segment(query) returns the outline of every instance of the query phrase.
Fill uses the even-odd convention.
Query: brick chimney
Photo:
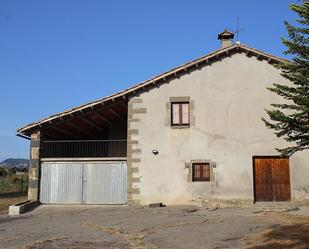
[[[234,33],[225,29],[224,31],[218,34],[218,40],[221,40],[221,48],[224,48],[229,46],[232,45],[232,40],[234,37]]]

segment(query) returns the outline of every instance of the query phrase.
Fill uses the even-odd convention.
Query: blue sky
[[[0,121],[0,160],[10,157],[29,157],[29,141],[15,136],[16,128],[63,110],[97,99],[128,87],[162,72],[219,48],[217,34],[225,28],[236,29],[236,18],[239,17],[241,27],[246,29],[240,35],[240,42],[281,57],[284,48],[279,38],[287,35],[283,24],[284,20],[294,22],[297,16],[288,9],[288,5],[296,1],[282,0],[193,0],[189,1],[171,0],[144,1],[140,0],[122,1],[93,0],[89,1],[49,0],[28,1],[0,0],[0,7]]]

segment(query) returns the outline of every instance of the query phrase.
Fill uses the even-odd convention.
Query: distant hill
[[[9,158],[1,162],[0,163],[0,167],[29,167],[29,160],[27,159],[13,158]]]

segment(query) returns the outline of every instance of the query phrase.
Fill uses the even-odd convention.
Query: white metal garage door
[[[48,204],[125,204],[127,200],[127,165],[125,161],[111,161],[109,162],[43,162],[41,165],[40,202]]]

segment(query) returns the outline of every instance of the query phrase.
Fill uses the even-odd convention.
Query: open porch
[[[29,136],[31,139],[31,148],[28,198],[32,200],[37,200],[42,203],[49,204],[127,204],[127,100],[123,98],[116,101],[112,99],[107,102],[95,103],[73,109],[50,117],[39,124],[39,130],[37,124],[31,128],[22,132],[23,136]]]

